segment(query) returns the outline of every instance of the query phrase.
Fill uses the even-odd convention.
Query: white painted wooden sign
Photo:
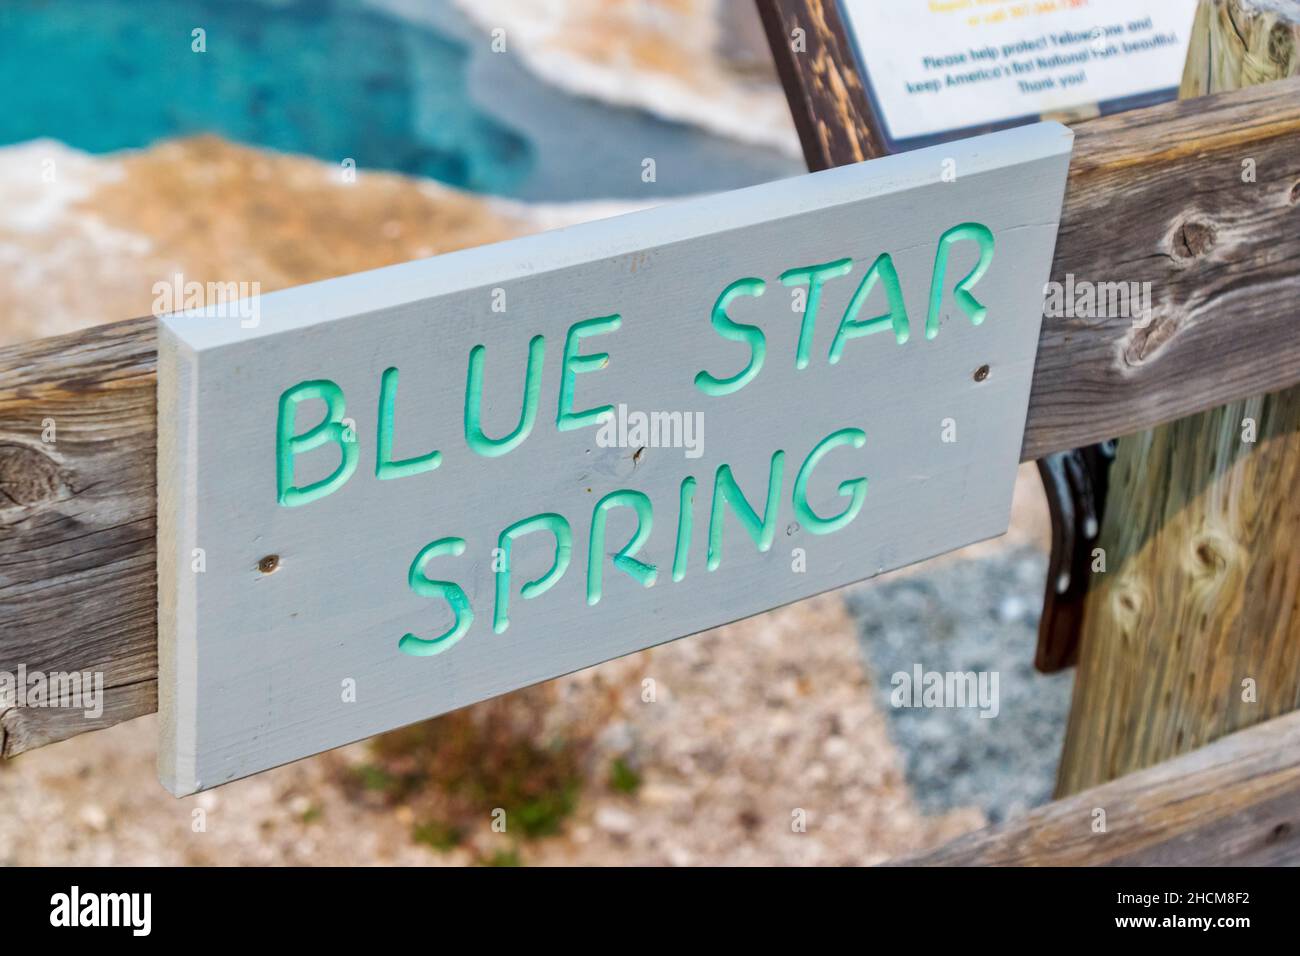
[[[161,777],[176,795],[198,790],[898,567],[1005,531],[1072,137],[1062,125],[1042,124],[276,293],[237,315],[187,314],[162,320],[159,362],[159,524]]]

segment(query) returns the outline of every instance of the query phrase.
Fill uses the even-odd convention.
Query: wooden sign
[[[177,795],[198,790],[889,570],[1005,531],[1071,144],[1070,131],[1051,122],[275,293],[237,315],[183,314],[162,320],[159,351],[159,587],[161,779]]]
[[[1181,75],[1197,0],[1013,0],[881,3],[877,0],[839,0],[880,128],[876,131],[890,153],[949,138],[1032,121],[1044,115],[1072,113],[1082,108],[1111,112],[1175,98]]]

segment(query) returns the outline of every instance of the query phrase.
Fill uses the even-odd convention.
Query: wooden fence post
[[[1296,388],[1241,401],[1120,440],[1081,634],[1075,692],[1057,784],[1058,797],[1071,794],[1199,747],[1227,733],[1300,708],[1300,390]],[[1300,0],[1200,0],[1181,90],[1182,98],[1231,90],[1300,74]],[[1234,230],[1241,224],[1199,216],[1197,195],[1188,192],[1188,213],[1173,248],[1189,261],[1209,262],[1229,284],[1236,264]],[[1289,205],[1300,230],[1300,182],[1281,189],[1255,185],[1255,158],[1243,153],[1237,165],[1224,168],[1222,190],[1258,190],[1250,205],[1260,209]],[[1296,283],[1278,287],[1277,295],[1296,297]],[[1225,335],[1221,348],[1230,357],[1235,341]],[[1161,328],[1148,333],[1158,349]]]

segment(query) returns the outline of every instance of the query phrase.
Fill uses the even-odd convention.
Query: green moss
[[[420,819],[438,821],[443,833],[427,823],[416,828],[416,840],[435,847],[447,843],[453,830],[464,836],[487,825],[497,807],[505,810],[508,833],[524,840],[560,833],[565,820],[578,806],[590,739],[561,736],[538,738],[552,704],[552,693],[542,688],[492,700],[380,736],[370,744],[374,762],[355,768],[352,786],[382,794],[388,803],[412,805]]]
[[[365,764],[354,768],[354,774],[358,783],[366,790],[393,793],[398,789],[399,779],[381,766],[370,764]]]
[[[412,837],[413,841],[443,852],[449,851],[460,845],[466,834],[462,827],[440,821],[431,821],[418,824],[413,828]]]
[[[489,856],[479,860],[481,866],[502,867],[518,867],[523,865],[517,850],[513,848],[509,850],[498,850]]]
[[[574,811],[577,803],[578,786],[576,781],[570,781],[557,790],[548,791],[537,795],[519,805],[513,814],[526,838],[533,838],[552,835],[560,831],[563,820]],[[510,819],[508,810],[507,827]]]
[[[611,764],[609,778],[609,786],[615,791],[626,794],[635,793],[641,785],[642,779],[640,774],[626,762],[622,757],[614,759]]]

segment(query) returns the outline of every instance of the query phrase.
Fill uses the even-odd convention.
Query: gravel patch
[[[992,823],[1002,821],[1050,800],[1070,702],[1073,670],[1045,676],[1032,668],[1047,556],[1035,548],[1022,547],[925,568],[926,573],[891,577],[852,588],[847,595],[848,608],[857,621],[862,648],[874,677],[871,693],[887,718],[889,736],[903,754],[904,772],[919,807],[926,813],[943,813],[958,807],[978,806]],[[891,694],[904,697],[919,664],[923,672],[988,672],[986,687],[992,692],[992,673],[997,673],[997,716],[981,717],[981,708],[893,706]]]

